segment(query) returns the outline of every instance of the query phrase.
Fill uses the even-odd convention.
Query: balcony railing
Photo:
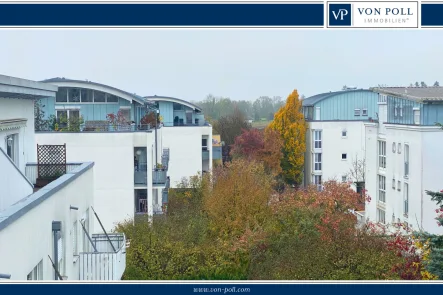
[[[132,124],[128,123],[120,124],[111,124],[105,121],[87,121],[82,124],[73,125],[69,126],[66,124],[58,124],[57,129],[53,126],[49,126],[49,123],[45,126],[40,126],[38,131],[49,132],[57,131],[58,132],[62,131],[71,132],[119,132],[126,131],[124,132],[137,131],[144,131],[151,130],[151,124]]]
[[[80,280],[120,280],[126,268],[126,239],[124,234],[120,233],[113,234],[93,234],[91,238],[93,244],[97,250],[97,252],[81,252],[79,255]],[[113,247],[117,250],[114,252]],[[111,246],[110,240],[113,246]]]
[[[158,169],[153,169],[153,184],[165,184],[166,182],[167,177],[166,175],[167,171],[166,170]]]
[[[134,184],[139,185],[146,185],[147,183],[147,163],[138,163],[134,168]]]
[[[42,167],[55,166],[60,166],[60,164],[43,164],[31,163],[27,163],[25,169],[25,175],[28,180],[34,185],[36,184],[38,176],[38,166]],[[81,163],[67,163],[66,166],[66,172],[68,173],[72,171],[81,165]],[[58,175],[58,177],[60,176],[62,175]]]

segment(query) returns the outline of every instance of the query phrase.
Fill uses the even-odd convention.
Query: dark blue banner
[[[443,26],[443,4],[426,3],[422,3],[424,4],[421,4],[421,26],[433,26],[438,27]]]
[[[189,283],[183,284],[145,284],[141,283],[125,284],[32,284],[4,284],[0,283],[0,290],[3,294],[28,293],[61,294],[104,294],[108,295],[125,294],[200,294],[208,293],[217,294],[277,294],[281,295],[286,294],[290,295],[299,294],[357,294],[361,295],[386,294],[394,294],[401,293],[402,295],[423,293],[428,294],[438,294],[441,290],[442,284],[394,284],[390,283],[380,284],[311,284],[307,283],[301,284],[290,284],[286,283],[278,284],[239,284],[234,283],[212,284]]]
[[[304,3],[266,4],[251,3],[247,4],[159,4],[83,4],[0,4],[0,26],[48,26],[52,27],[67,26],[80,26],[84,27],[101,26],[118,26],[122,27],[133,26],[156,26],[173,27],[203,26],[218,27],[222,26],[239,27],[249,27],[260,26],[275,27],[279,26],[286,27],[313,26],[324,27],[324,3],[318,3],[302,4]]]

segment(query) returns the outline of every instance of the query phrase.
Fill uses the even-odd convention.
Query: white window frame
[[[420,109],[418,108],[413,108],[413,117],[414,123],[415,125],[419,125],[420,123]]]
[[[346,183],[347,181],[347,175],[342,175],[342,183]]]
[[[405,217],[407,217],[409,213],[409,186],[407,182],[405,182],[404,185],[404,192],[403,209],[403,213]]]
[[[320,107],[316,107],[315,110],[315,120],[320,120],[321,116]]]
[[[379,168],[386,169],[386,141],[380,140],[378,140],[378,164]]]
[[[313,131],[314,133],[314,149],[322,149],[322,130],[315,130]],[[317,144],[318,142],[318,146],[317,148]]]
[[[378,174],[378,185],[377,183],[378,189],[378,197],[377,199],[379,202],[386,203],[386,177],[383,175]]]
[[[109,93],[104,91],[87,88],[77,87],[60,87],[59,91],[63,89],[64,90],[66,90],[66,101],[60,102],[58,102],[56,98],[55,100],[55,104],[58,105],[80,104],[118,104],[121,98],[120,96]],[[77,102],[69,102],[69,90],[72,89],[78,89],[79,91],[79,101]],[[90,91],[92,91],[92,101],[88,102],[83,102],[82,99],[82,92],[83,90]],[[97,92],[101,92],[105,94],[105,100],[103,101],[96,102],[95,99],[95,93]],[[113,96],[117,97],[117,101],[115,102],[108,102],[108,96]]]
[[[348,157],[347,159],[347,153],[341,153],[341,160],[343,161],[347,161]],[[343,158],[343,154],[345,157],[346,158]]]
[[[362,116],[368,116],[368,109],[364,108],[363,110],[362,108]]]
[[[403,117],[403,107],[402,103],[399,107],[399,111],[400,117]]]
[[[341,135],[342,138],[347,138],[347,130],[345,129],[343,129]]]
[[[377,208],[377,222],[379,223],[386,224],[386,212],[383,210],[379,208]]]
[[[314,171],[321,171],[322,169],[322,153],[314,153]],[[317,169],[318,168],[320,169]]]
[[[14,133],[6,135],[5,140],[5,151],[10,158],[15,164],[15,165],[19,166],[19,153],[20,155],[19,148],[19,133]],[[11,155],[9,155],[8,149],[9,139],[11,139],[11,143],[10,147]]]
[[[321,191],[322,189],[322,175],[314,175],[313,177],[313,181],[316,186],[318,191]]]
[[[410,153],[409,148],[409,144],[405,143],[404,149],[405,147],[404,158],[404,178],[408,178],[409,177],[410,165],[409,155]]]
[[[361,111],[358,107],[357,109],[354,109],[354,116],[361,116]]]

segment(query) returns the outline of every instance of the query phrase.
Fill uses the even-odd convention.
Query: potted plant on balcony
[[[114,113],[110,113],[108,114],[107,114],[106,118],[109,124],[109,129],[107,130],[111,131],[115,131],[115,130],[117,123],[117,118],[115,114]]]
[[[116,115],[113,113],[109,113],[106,117],[110,125],[109,126],[109,131],[122,130],[130,130],[130,126],[127,121],[126,118],[121,110],[119,110]],[[127,124],[127,128],[123,127]]]
[[[161,163],[157,163],[156,168],[157,172],[159,170],[164,171],[165,169],[165,168]]]

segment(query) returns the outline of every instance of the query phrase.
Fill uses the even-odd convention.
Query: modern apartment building
[[[432,233],[442,234],[443,230],[438,226],[435,219],[437,206],[424,191],[438,191],[442,189],[442,177],[440,171],[443,164],[443,159],[438,156],[443,142],[443,130],[435,124],[443,121],[443,87],[387,87],[372,89],[378,96],[378,108],[379,118],[377,122],[365,124],[366,132],[366,188],[372,199],[366,206],[365,215],[366,219],[384,224],[405,223],[415,230],[422,229]]]
[[[100,228],[96,232],[92,220],[101,215],[101,209],[94,209],[94,162],[67,162],[65,156],[68,151],[65,145],[36,145],[34,130],[34,101],[48,97],[55,97],[57,92],[56,86],[23,79],[0,75],[0,279],[21,280],[117,280],[121,278],[126,266],[126,243],[124,234],[115,233],[105,236]]]
[[[354,189],[359,191],[365,180],[361,166],[365,159],[365,128],[364,124],[377,118],[377,94],[369,90],[351,88],[340,91],[319,94],[302,100],[303,110],[308,126],[306,137],[306,146],[304,180],[305,185],[316,184],[320,190],[324,181],[333,180],[345,182],[351,181],[354,185]],[[358,169],[354,168],[356,161],[360,164]],[[355,172],[356,176],[352,176],[351,170],[359,170]]]

